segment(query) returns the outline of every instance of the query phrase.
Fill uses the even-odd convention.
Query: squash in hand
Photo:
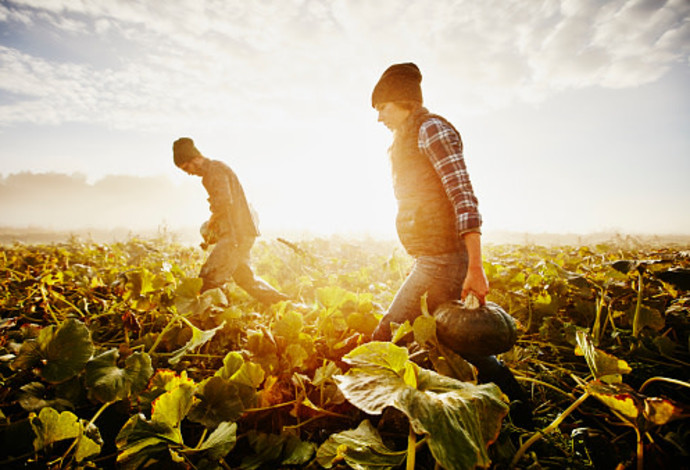
[[[508,351],[515,344],[517,337],[517,330],[515,319],[494,302],[488,302],[480,307],[477,302],[476,308],[471,308],[471,299],[465,303],[459,300],[448,301],[440,305],[433,314],[436,320],[436,330],[438,339],[441,343],[460,355],[475,356],[486,356],[493,355]]]

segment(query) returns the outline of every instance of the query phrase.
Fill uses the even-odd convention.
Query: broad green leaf
[[[580,354],[584,356],[587,363],[594,378],[609,383],[622,383],[622,374],[630,373],[631,369],[626,362],[595,348],[588,334],[583,330],[578,330],[576,334],[576,338],[578,346],[576,349],[576,354]]]
[[[68,411],[60,412],[48,407],[42,409],[37,417],[31,418],[31,425],[36,435],[34,442],[34,449],[38,451],[51,444],[66,439],[73,439],[77,437],[82,433],[83,427],[76,415]]]
[[[371,366],[379,366],[390,370],[397,374],[401,373],[405,370],[405,365],[409,357],[407,349],[388,342],[382,342],[374,341],[362,345],[354,349],[342,358],[347,363],[354,366],[362,365]]]
[[[323,468],[331,468],[342,461],[355,470],[367,470],[372,469],[389,470],[400,466],[406,460],[406,451],[396,452],[388,448],[384,443],[379,433],[368,420],[363,420],[356,429],[345,431],[331,435],[317,450],[316,459]]]
[[[131,417],[120,430],[116,438],[116,444],[119,451],[117,462],[124,468],[144,468],[150,464],[158,462],[160,457],[168,454],[171,445],[181,444],[181,438],[179,430],[173,429],[168,423],[155,421],[147,421],[142,413]]]
[[[84,367],[92,355],[94,348],[88,328],[80,321],[73,319],[68,319],[53,331],[52,326],[48,328],[49,332],[45,335],[39,335],[40,352],[46,362],[41,372],[41,376],[47,381],[53,383],[62,382],[78,374]]]
[[[236,443],[236,439],[237,423],[221,422],[214,431],[210,434],[198,451],[206,453],[210,459],[216,461],[228,454],[232,450]]]
[[[245,408],[238,391],[238,387],[229,381],[215,375],[203,383],[201,393],[197,392],[198,401],[191,408],[188,416],[190,420],[203,424],[207,429],[214,429],[223,422],[228,421],[235,421],[240,418]]]
[[[289,342],[295,341],[298,337],[303,327],[303,318],[299,313],[293,310],[289,310],[278,318],[273,326],[272,332],[276,336],[282,336]]]
[[[70,318],[58,326],[52,325],[42,329],[36,340],[28,340],[22,344],[19,355],[12,364],[13,370],[25,369],[35,366],[40,360],[44,364],[41,371],[41,377],[51,383],[59,383],[74,377],[83,369],[93,352],[93,345],[88,328],[80,321]]]
[[[213,338],[217,331],[223,328],[225,324],[225,321],[220,325],[210,330],[201,330],[195,326],[191,326],[192,332],[192,336],[186,344],[180,348],[174,351],[168,361],[171,364],[175,364],[179,362],[185,354],[201,346]]]
[[[187,414],[193,403],[193,395],[196,388],[184,383],[177,387],[160,395],[152,404],[151,422],[162,423],[174,429],[178,429],[181,422]],[[182,442],[181,435],[177,441]]]
[[[281,468],[285,465],[295,465],[302,466],[311,460],[315,450],[315,446],[311,443],[307,442],[303,442],[296,436],[285,433],[278,435],[259,432],[252,430],[248,432],[247,437],[253,453],[244,457],[240,468],[244,470],[252,470],[260,468]]]
[[[201,278],[186,278],[181,280],[175,291],[175,307],[180,314],[185,314],[194,312],[199,302],[198,298],[203,282]]]
[[[101,445],[89,437],[85,435],[80,435],[75,452],[75,459],[80,462],[87,458],[92,456],[97,455],[101,452]]]
[[[396,407],[398,395],[406,386],[402,378],[391,370],[381,367],[352,368],[344,375],[337,375],[333,378],[347,400],[357,407],[369,414],[381,414],[384,409],[389,406]]]
[[[264,379],[265,374],[261,366],[252,362],[246,362],[231,376],[231,382],[253,388],[257,388],[260,386]]]
[[[290,369],[300,369],[304,366],[304,362],[309,358],[309,354],[306,351],[301,345],[297,344],[291,344],[286,347],[285,353],[289,360],[290,365]]]
[[[247,437],[253,453],[245,456],[242,460],[241,470],[255,470],[264,465],[273,464],[272,466],[280,462],[284,443],[284,437],[280,435],[264,433],[250,430]]]
[[[429,447],[436,460],[445,469],[473,469],[477,467],[487,467],[491,461],[488,454],[488,447],[498,436],[503,418],[507,415],[508,407],[501,399],[502,392],[495,384],[477,385],[464,382],[462,387],[440,392],[407,388],[400,394],[398,408],[407,415],[415,432],[429,435]],[[440,388],[438,383],[434,388]]]
[[[287,435],[283,451],[281,465],[291,465],[302,466],[311,461],[316,449],[316,445],[311,442],[303,441],[296,436],[291,435]]]
[[[132,394],[136,394],[144,389],[153,372],[150,358],[147,353],[138,352],[131,355],[125,361],[125,369],[117,367],[118,350],[112,349],[90,360],[86,365],[86,384],[90,398],[103,402],[110,402],[128,398]]]
[[[389,345],[391,355],[395,355],[396,349],[403,349],[389,343],[369,343],[370,348],[362,347],[352,351],[357,366],[349,370],[346,374],[334,377],[343,394],[351,403],[369,414],[380,414],[386,406],[391,406],[406,414],[416,433],[429,435],[429,446],[436,460],[447,470],[470,469],[480,466],[487,466],[490,462],[487,450],[489,444],[495,440],[500,429],[501,422],[508,412],[501,390],[494,384],[476,385],[459,381],[419,367],[408,361],[402,364],[408,372],[402,376],[396,370],[400,361],[392,361],[395,367],[386,367],[381,359],[385,344]],[[354,359],[348,355],[343,359],[349,362]],[[414,370],[415,381],[409,377]]]
[[[62,411],[75,408],[71,401],[60,397],[48,398],[47,390],[45,385],[39,382],[31,382],[20,387],[18,402],[23,409],[27,411],[38,411],[46,407],[51,407],[59,411]]]

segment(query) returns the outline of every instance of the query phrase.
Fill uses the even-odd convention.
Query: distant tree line
[[[0,227],[32,227],[56,230],[105,229],[151,230],[164,225],[172,229],[196,226],[204,220],[208,210],[205,206],[205,194],[197,181],[189,181],[178,185],[163,176],[110,175],[90,184],[84,174],[39,173],[22,172],[0,177]]]

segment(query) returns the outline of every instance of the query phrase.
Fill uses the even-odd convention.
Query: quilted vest
[[[400,129],[396,131],[394,141],[390,149],[390,154],[394,191],[398,206],[396,221],[396,227],[399,238],[406,251],[412,256],[433,255],[454,252],[464,248],[464,244],[460,239],[456,225],[456,217],[451,203],[443,187],[439,177],[428,158],[418,147],[418,136],[421,125],[429,118],[443,118],[429,113],[424,107],[410,116]]]

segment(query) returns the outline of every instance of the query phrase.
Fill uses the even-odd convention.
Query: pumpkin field
[[[633,469],[690,468],[690,246],[642,244],[630,238],[583,246],[485,245],[484,264],[491,288],[489,297],[519,322],[516,346],[500,355],[530,396],[535,424],[525,429],[512,421],[508,399],[495,384],[477,384],[473,367],[438,341],[433,317],[420,299],[424,314],[414,322],[397,326],[392,342],[370,342],[370,335],[411,267],[412,260],[397,244],[372,240],[314,239],[302,241],[260,240],[251,252],[254,271],[292,299],[266,307],[233,284],[199,294],[202,282],[196,276],[207,253],[164,236],[148,239],[133,237],[124,242],[100,243],[73,238],[63,243],[5,244],[0,254],[0,468],[7,469],[473,469]]]

